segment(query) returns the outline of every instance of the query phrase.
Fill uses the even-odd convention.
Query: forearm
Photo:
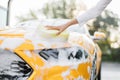
[[[68,27],[72,25],[77,24],[78,24],[78,23],[77,19],[72,19],[74,20],[71,20],[65,24],[67,28]]]
[[[82,15],[78,17],[77,18],[70,21],[65,24],[58,26],[49,26],[49,29],[57,30],[60,31],[56,34],[58,35],[70,26],[76,24],[80,23],[79,24],[79,25],[83,25],[85,23],[89,20],[96,17],[101,14],[101,13],[105,8],[112,0],[100,0],[96,6],[92,8]],[[48,27],[48,26],[47,25],[47,27]]]
[[[101,0],[96,4],[97,5],[87,11],[83,14],[79,16],[76,18],[79,24],[84,24],[89,20],[94,18],[100,15],[101,13],[107,6],[112,0]]]

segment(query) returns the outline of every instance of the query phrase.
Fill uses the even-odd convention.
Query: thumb
[[[56,34],[57,36],[61,34],[61,31],[60,31]]]
[[[56,35],[60,35],[64,30],[60,30]]]

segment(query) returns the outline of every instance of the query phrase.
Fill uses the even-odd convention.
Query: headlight
[[[32,69],[27,63],[14,53],[10,51],[6,50],[0,50],[0,80],[25,80],[29,77],[32,72]]]
[[[44,49],[38,52],[40,56],[46,60],[49,60],[50,58],[58,60],[60,59],[63,60],[61,59],[70,60],[76,60],[87,59],[88,58],[88,54],[83,48],[79,47],[72,47],[68,48],[64,48],[50,49]]]

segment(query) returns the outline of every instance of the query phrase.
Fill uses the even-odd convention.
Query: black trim
[[[19,58],[24,62],[25,62],[26,65],[27,63],[27,67],[28,65],[31,70],[30,74],[28,75],[27,79],[33,74],[34,70],[26,61],[26,60],[22,58],[22,57],[15,52],[14,51],[6,50],[4,51],[9,51],[15,55]],[[10,78],[12,78],[9,80],[12,80],[13,77],[14,79],[15,76],[12,77],[8,75],[3,75],[3,77],[8,76]],[[0,77],[0,80],[1,80],[2,77]],[[4,50],[4,49],[3,48],[3,50]]]
[[[25,60],[19,55],[15,52],[12,52],[15,54],[19,57],[26,63],[27,63],[30,68],[32,69],[31,73],[29,77],[31,76],[34,71],[34,69],[25,61],[27,60]]]

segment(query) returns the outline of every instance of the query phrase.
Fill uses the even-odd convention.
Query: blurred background
[[[10,26],[13,26],[19,23],[30,20],[36,20],[49,18],[66,19],[70,19],[75,18],[86,11],[87,10],[94,6],[100,0],[11,0],[10,7],[9,6],[10,11],[8,17],[9,15],[9,22]],[[101,15],[94,19],[93,19],[86,23],[88,26],[89,31],[92,36],[95,31],[99,31],[104,32],[107,36],[107,38],[103,41],[99,41],[98,43],[103,53],[103,63],[102,76],[102,80],[119,80],[120,78],[120,39],[120,11],[119,7],[120,7],[118,0],[113,0],[103,12]],[[7,16],[7,7],[10,5],[7,5],[8,1],[9,0],[0,0],[0,28],[6,26]]]

